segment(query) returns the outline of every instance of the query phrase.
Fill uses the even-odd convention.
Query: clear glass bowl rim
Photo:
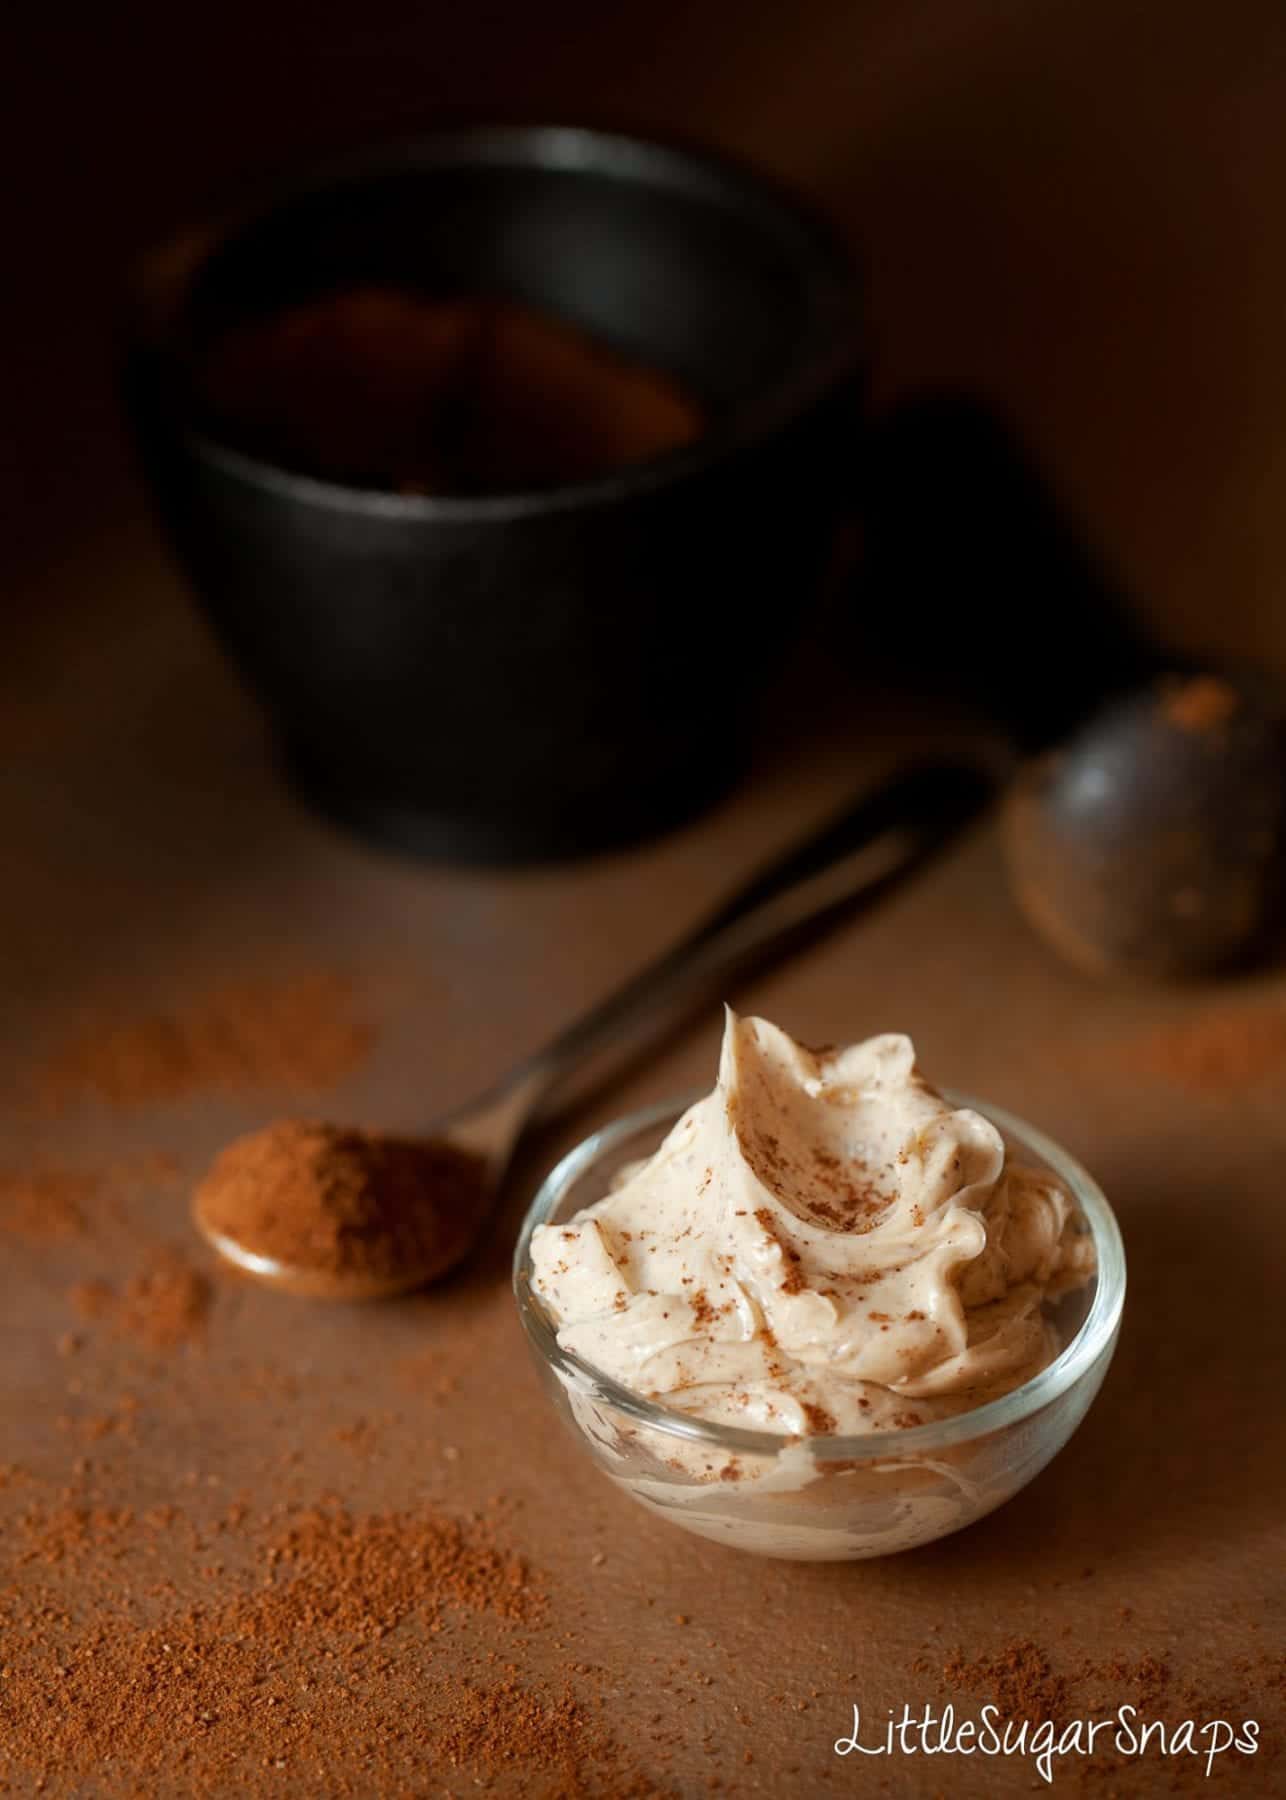
[[[975,1110],[990,1121],[1020,1150],[1032,1152],[1069,1188],[1092,1233],[1098,1260],[1097,1284],[1087,1317],[1061,1353],[1031,1380],[1003,1396],[953,1418],[899,1430],[852,1437],[810,1436],[808,1449],[817,1461],[862,1461],[930,1454],[1019,1424],[1063,1395],[1110,1349],[1122,1316],[1127,1281],[1124,1247],[1116,1217],[1098,1185],[1078,1161],[1053,1140],[1008,1111],[951,1090],[941,1092],[954,1108]],[[601,1157],[632,1136],[673,1123],[702,1093],[697,1091],[682,1099],[661,1101],[610,1122],[580,1142],[561,1159],[543,1181],[524,1218],[514,1254],[513,1286],[523,1327],[540,1357],[573,1386],[652,1430],[746,1456],[774,1457],[798,1439],[779,1434],[731,1427],[694,1417],[645,1398],[559,1346],[553,1324],[531,1287],[531,1239],[536,1226],[547,1222],[568,1188]]]

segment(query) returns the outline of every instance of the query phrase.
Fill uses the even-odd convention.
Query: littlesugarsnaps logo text
[[[1185,1720],[1174,1723],[1143,1716],[1135,1705],[1123,1704],[1106,1717],[1058,1722],[1007,1719],[997,1705],[984,1705],[976,1717],[961,1716],[950,1703],[938,1710],[928,1703],[917,1713],[906,1703],[899,1714],[890,1708],[882,1728],[868,1724],[865,1736],[860,1708],[853,1704],[851,1732],[834,1741],[837,1756],[879,1757],[897,1755],[1028,1758],[1046,1784],[1054,1782],[1058,1760],[1099,1756],[1203,1759],[1205,1776],[1217,1774],[1221,1757],[1256,1755],[1260,1743],[1257,1720]]]

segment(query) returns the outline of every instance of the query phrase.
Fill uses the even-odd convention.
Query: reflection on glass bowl
[[[968,1413],[904,1430],[863,1435],[794,1438],[707,1422],[635,1394],[559,1346],[553,1322],[531,1284],[531,1238],[536,1226],[564,1220],[603,1196],[615,1171],[652,1153],[690,1102],[662,1103],[613,1122],[574,1148],[547,1177],[527,1213],[514,1257],[514,1289],[533,1358],[556,1409],[605,1474],[640,1503],[692,1532],[753,1552],[801,1560],[855,1560],[909,1549],[956,1531],[998,1507],[1034,1478],[1069,1440],[1098,1392],[1116,1346],[1126,1284],[1124,1252],[1116,1220],[1100,1189],[1078,1163],[1047,1137],[998,1108],[948,1093],[952,1105],[973,1107],[993,1122],[1023,1161],[1049,1170],[1073,1195],[1096,1247],[1097,1275],[1087,1286],[1063,1297],[1049,1312],[1063,1347],[1056,1359],[1025,1385]]]

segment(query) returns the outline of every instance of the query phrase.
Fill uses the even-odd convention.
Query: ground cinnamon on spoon
[[[484,1194],[484,1166],[479,1158],[442,1139],[411,1140],[318,1122],[285,1120],[234,1141],[217,1158],[194,1196],[194,1211],[201,1228],[295,1276],[282,1284],[304,1291],[341,1297],[414,1285],[441,1274],[460,1257],[473,1239]]]

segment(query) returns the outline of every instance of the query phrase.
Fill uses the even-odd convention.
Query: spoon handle
[[[994,782],[976,765],[946,760],[914,766],[861,797],[823,827],[756,874],[683,939],[546,1045],[505,1080],[503,1091],[524,1097],[520,1111],[526,1120],[551,1111],[565,1080],[610,1047],[616,1063],[626,1063],[696,1006],[708,1003],[749,967],[794,946],[808,933],[833,921],[840,912],[872,904],[947,845],[982,810],[994,793]]]

